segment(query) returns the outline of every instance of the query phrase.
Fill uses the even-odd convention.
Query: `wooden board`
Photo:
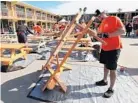
[[[91,39],[87,38],[82,38],[78,41],[85,41],[83,42],[91,41]],[[68,38],[64,40],[68,41],[76,41],[78,39],[76,38]],[[57,39],[55,40],[62,40],[59,38]]]
[[[20,43],[3,43],[0,45],[0,49],[19,49],[25,47],[25,44],[20,44],[22,43],[18,44]]]
[[[44,36],[29,36],[26,38],[34,40],[39,40],[46,39],[46,37]]]
[[[75,47],[72,51],[78,50],[80,51],[84,51],[87,50],[85,51],[90,50],[96,50],[94,48],[90,47]],[[67,50],[71,48],[71,45],[65,45],[61,48],[63,49],[67,49]],[[54,46],[50,46],[54,48],[56,47]]]

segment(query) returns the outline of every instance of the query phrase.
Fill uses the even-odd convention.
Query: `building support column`
[[[15,21],[13,21],[13,29],[15,35],[16,33],[16,28]]]
[[[46,24],[46,29],[48,29],[47,26],[47,21]]]

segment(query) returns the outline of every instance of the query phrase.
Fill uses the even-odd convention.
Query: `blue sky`
[[[41,8],[41,9],[50,10],[54,8],[56,9],[56,7],[64,3],[63,1],[23,1],[34,6]]]

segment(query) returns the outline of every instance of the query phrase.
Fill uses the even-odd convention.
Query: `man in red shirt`
[[[108,84],[107,79],[108,74],[110,71],[110,86],[106,92],[104,93],[103,97],[108,98],[112,96],[114,92],[113,88],[115,83],[116,77],[116,73],[117,63],[120,53],[122,46],[121,38],[120,35],[125,34],[125,30],[124,26],[122,22],[118,17],[114,16],[107,16],[105,12],[102,12],[102,13],[98,10],[96,10],[96,14],[97,18],[101,21],[101,23],[98,30],[99,30],[98,32],[102,35],[102,39],[108,44],[106,45],[103,44],[102,47],[100,55],[100,63],[104,64],[104,76],[102,80],[101,81],[97,81],[96,84],[98,86],[104,86]]]
[[[34,25],[33,30],[34,28],[34,33],[38,36],[40,36],[42,32],[42,27],[41,29],[40,23],[37,23],[37,25]]]

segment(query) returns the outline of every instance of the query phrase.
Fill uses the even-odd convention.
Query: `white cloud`
[[[87,7],[87,9],[86,13],[95,13],[93,12],[97,9],[103,10],[107,10],[109,12],[117,12],[118,8],[121,8],[123,12],[124,11],[136,11],[134,10],[138,9],[138,1],[115,1],[109,0],[111,1],[75,1],[65,2],[62,4],[57,6],[55,10],[54,8],[50,10],[52,12],[57,14],[64,15],[74,14],[79,11],[79,8],[82,8]]]

